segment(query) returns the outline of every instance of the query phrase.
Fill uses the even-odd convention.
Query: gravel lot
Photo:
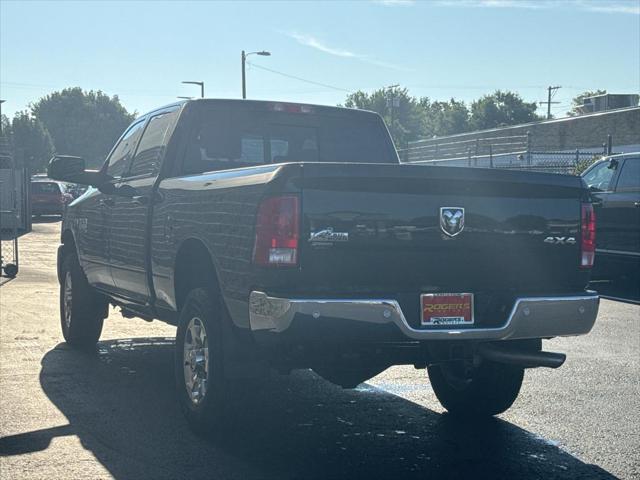
[[[58,222],[34,224],[34,232],[20,240],[22,269],[15,280],[0,279],[0,479],[35,479],[114,478],[118,479],[209,478],[231,479],[270,478],[630,478],[640,478],[640,306],[604,299],[594,332],[584,337],[546,341],[546,349],[568,353],[568,361],[560,370],[529,369],[520,397],[510,411],[498,418],[476,423],[459,422],[444,414],[430,388],[425,372],[408,367],[394,367],[353,391],[343,390],[304,370],[291,376],[276,376],[256,397],[237,429],[224,445],[215,445],[192,435],[181,418],[175,398],[172,372],[173,326],[123,318],[112,309],[97,354],[83,354],[68,349],[60,335],[58,311],[58,286],[55,271],[55,254],[60,226]]]

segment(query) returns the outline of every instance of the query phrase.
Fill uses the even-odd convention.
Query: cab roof
[[[230,106],[236,106],[238,105],[269,108],[269,107],[282,106],[286,108],[300,108],[309,107],[313,112],[324,113],[337,113],[349,115],[373,115],[380,116],[377,112],[361,109],[350,108],[339,106],[322,105],[296,102],[283,101],[261,100],[231,99],[203,98],[183,100],[162,106],[146,113],[142,116],[148,115],[160,110],[175,106],[183,106],[189,104],[222,104]]]

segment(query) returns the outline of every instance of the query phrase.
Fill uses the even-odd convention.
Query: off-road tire
[[[223,346],[224,344],[224,330],[223,322],[229,321],[228,316],[219,296],[202,288],[195,288],[188,293],[181,309],[176,337],[175,360],[175,375],[177,394],[181,409],[191,429],[196,433],[211,439],[218,440],[231,429],[238,416],[238,403],[242,396],[243,385],[236,379],[226,378],[225,371]],[[190,387],[188,383],[189,374],[194,373],[193,366],[194,359],[184,355],[186,350],[191,350],[194,335],[190,325],[200,329],[204,327],[206,338],[206,391],[203,395],[192,393],[197,390],[195,381]],[[194,401],[193,395],[199,395]]]
[[[82,349],[94,349],[102,330],[104,320],[108,313],[108,300],[89,285],[75,253],[65,255],[61,268],[60,301],[60,316],[62,332],[66,342],[75,348]],[[64,293],[68,287],[71,293],[70,298]]]
[[[436,396],[444,408],[453,415],[467,417],[485,417],[499,414],[509,409],[518,396],[524,375],[524,368],[516,366],[485,361],[465,375],[461,364],[443,364],[428,366],[429,379]]]

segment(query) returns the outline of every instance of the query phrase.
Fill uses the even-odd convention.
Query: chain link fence
[[[603,144],[601,148],[577,149],[573,151],[548,151],[532,149],[531,134],[522,135],[482,138],[458,141],[433,142],[429,144],[397,150],[402,163],[412,163],[428,165],[440,165],[512,169],[565,174],[579,174],[592,163],[603,156],[612,154],[612,135],[607,135],[607,142]]]

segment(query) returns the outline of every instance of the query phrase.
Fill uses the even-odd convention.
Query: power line
[[[47,84],[39,84],[16,82],[9,82],[1,81],[0,85],[5,88],[20,89],[25,89],[40,90],[45,89],[60,90],[72,88],[77,86],[67,86]],[[143,97],[172,97],[172,95],[167,93],[160,93],[162,90],[136,89],[110,89],[108,90],[118,90],[116,94],[119,95],[123,95]],[[100,88],[99,89],[79,87],[86,91],[90,90],[97,91],[101,91],[106,94],[108,93]]]
[[[406,87],[411,88],[436,89],[452,89],[467,90],[471,89],[478,90],[501,90],[524,89],[535,89],[546,88],[542,85],[476,85],[454,84],[407,84]]]
[[[258,65],[254,63],[246,61],[246,63],[253,67],[296,80],[311,84],[328,88],[335,90],[344,92],[349,93],[353,91],[323,83],[310,80],[300,77],[282,72]]]

